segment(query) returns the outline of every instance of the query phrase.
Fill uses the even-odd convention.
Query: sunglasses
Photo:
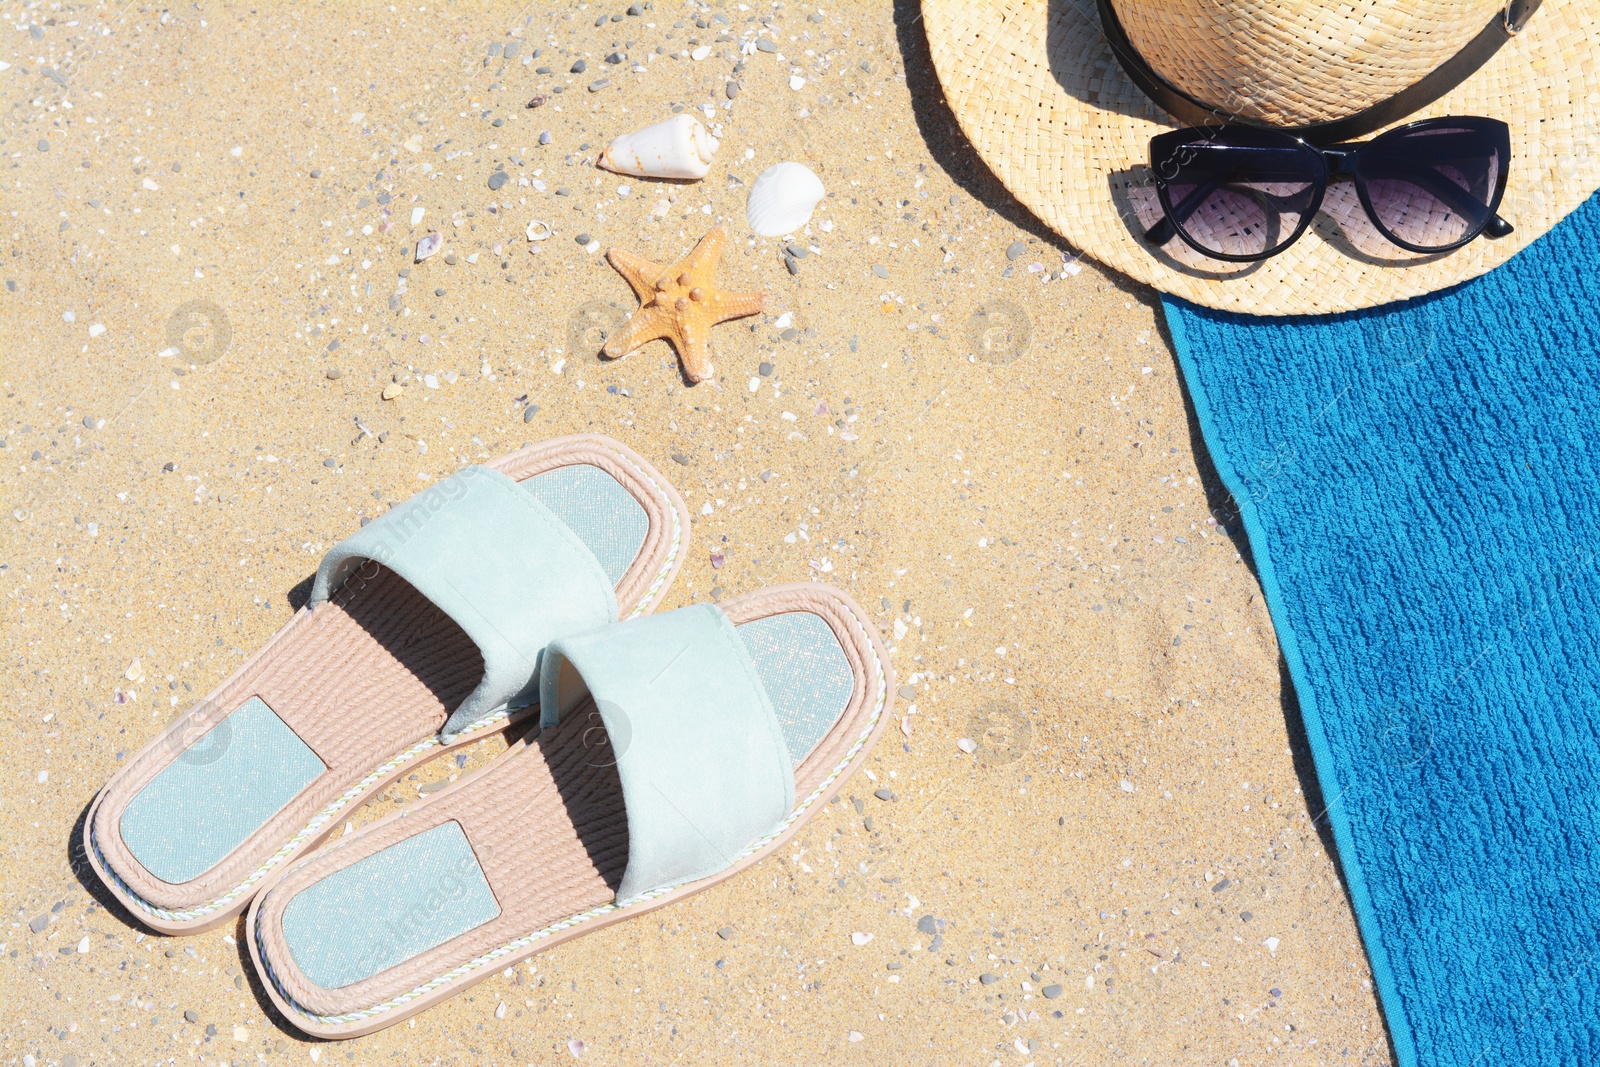
[[[1235,262],[1259,261],[1283,251],[1303,234],[1320,207],[1331,180],[1352,180],[1365,213],[1385,239],[1411,252],[1426,254],[1452,251],[1485,234],[1494,239],[1511,234],[1514,227],[1496,213],[1505,191],[1510,153],[1509,127],[1502,121],[1480,117],[1446,117],[1412,122],[1365,142],[1316,146],[1288,132],[1246,125],[1205,126],[1160,134],[1150,141],[1150,165],[1165,217],[1145,232],[1145,240],[1159,248],[1177,237],[1209,258]]]

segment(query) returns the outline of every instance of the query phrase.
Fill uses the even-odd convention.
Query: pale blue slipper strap
[[[540,680],[541,726],[553,726],[588,696],[593,698],[613,747],[628,823],[629,861],[616,895],[624,902],[650,890],[706,877],[726,868],[754,841],[773,831],[791,814],[795,797],[793,766],[780,723],[746,646],[728,617],[714,605],[706,604],[617,624],[552,642],[546,649]]]
[[[371,560],[397,573],[461,627],[483,655],[484,679],[449,717],[442,732],[447,739],[495,709],[534,691],[540,650],[557,634],[579,632],[616,620],[618,610],[614,585],[605,567],[568,525],[508,475],[484,466],[469,466],[401,503],[328,551],[317,572],[310,604],[319,605],[348,583],[361,581],[362,568]]]

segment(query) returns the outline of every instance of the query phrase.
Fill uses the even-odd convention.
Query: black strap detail
[[[1509,0],[1503,16],[1496,17],[1455,55],[1415,83],[1395,95],[1353,115],[1333,121],[1297,127],[1270,127],[1266,124],[1243,119],[1216,106],[1207,105],[1175,87],[1150,68],[1128,38],[1108,0],[1097,0],[1104,34],[1124,72],[1154,103],[1190,126],[1233,124],[1279,129],[1318,146],[1347,141],[1374,132],[1433,103],[1467,79],[1524,27],[1543,0]]]

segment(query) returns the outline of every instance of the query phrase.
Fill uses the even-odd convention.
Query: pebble
[[[614,65],[624,62],[625,56],[620,52],[614,52],[606,55],[606,63]]]
[[[638,17],[643,14],[643,7],[638,3],[633,3],[627,10],[627,14],[631,16]]]
[[[580,58],[570,67],[570,72],[576,74],[580,74],[585,72],[587,68],[586,62]]]
[[[777,50],[775,42],[768,38],[757,38],[756,45],[757,50],[766,53],[775,53]]]
[[[49,919],[47,914],[42,914],[37,917],[29,921],[29,929],[36,934],[42,932],[48,925]]]
[[[887,267],[881,264],[874,264],[871,269],[874,275],[881,279],[888,279],[889,275]]]
[[[552,139],[551,134],[548,130],[541,132],[538,139],[540,145],[549,145]]]
[[[323,466],[332,469],[337,469],[338,465],[338,461],[332,457],[328,457],[323,462]]]
[[[999,976],[992,973],[985,972],[979,976],[980,983],[986,986],[995,984],[1000,980]]]
[[[1008,261],[1014,261],[1022,255],[1025,251],[1025,245],[1020,241],[1013,241],[1006,250],[1006,257]]]
[[[509,179],[509,175],[503,171],[496,171],[490,175],[488,182],[488,186],[491,191],[497,191],[504,186]]]
[[[592,239],[590,234],[586,232],[576,235],[575,240],[576,243],[581,246],[586,246]]]
[[[775,368],[773,364],[769,362],[763,361],[758,365],[758,374],[762,377],[770,377],[774,372]]]
[[[804,258],[810,254],[806,247],[795,242],[791,242],[786,245],[786,252],[790,255],[797,259]]]
[[[322,172],[320,168],[314,168],[309,172],[309,176],[313,179],[320,179]]]
[[[386,401],[395,399],[403,395],[404,391],[404,386],[397,382],[390,382],[384,388],[381,394],[381,399]]]
[[[1051,1000],[1059,998],[1063,992],[1063,987],[1059,984],[1054,983],[1042,987],[1041,992],[1044,997]]]
[[[1222,892],[1232,884],[1229,878],[1223,878],[1212,886],[1211,890],[1214,894]]]
[[[894,793],[887,789],[879,789],[874,791],[874,796],[883,801],[894,801],[896,797]]]
[[[918,931],[928,936],[935,936],[938,932],[936,918],[931,915],[924,915],[918,921]]]
[[[716,931],[718,937],[725,941],[730,940],[733,936],[735,932],[734,928],[730,926],[724,926]]]
[[[698,62],[703,60],[709,57],[712,51],[709,45],[703,45],[694,49],[691,53],[691,59]]]
[[[530,423],[540,410],[539,405],[535,404],[529,404],[524,411],[523,418],[524,423]]]
[[[339,368],[329,368],[326,372],[326,377],[330,380],[337,380],[343,377],[344,371]]]
[[[799,265],[796,259],[786,254],[783,258],[787,270],[793,276],[798,276],[799,272]]]
[[[737,98],[741,88],[740,83],[730,81],[725,88],[726,97],[730,100]]]
[[[446,295],[446,289],[442,287],[439,287],[434,290],[436,297],[442,297]]]
[[[50,144],[47,139],[41,138],[37,143],[37,150],[40,152],[48,152],[50,148]]]
[[[588,91],[592,93],[599,92],[610,84],[609,79],[602,78],[592,83],[588,87]]]
[[[192,1009],[183,1011],[183,1018],[190,1023],[197,1023],[199,1020],[199,1014]]]
[[[908,701],[916,699],[917,695],[916,687],[908,684],[898,686],[897,693],[901,699]]]

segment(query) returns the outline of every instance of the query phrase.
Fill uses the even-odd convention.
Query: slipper
[[[865,614],[843,593],[818,583],[773,588],[631,621],[550,643],[542,667],[540,732],[416,806],[381,819],[280,874],[252,903],[245,936],[266,992],[289,1020],[309,1035],[353,1038],[392,1025],[545,948],[668,904],[720,882],[777,850],[831,799],[865,759],[886,721],[894,683],[887,652]]]
[[[424,760],[505,729],[518,709],[537,702],[538,656],[550,639],[652,611],[683,560],[690,522],[684,500],[644,458],[606,436],[579,435],[531,446],[484,465],[465,468],[395,507],[331,549],[319,567],[309,603],[209,697],[147,745],[100,790],[84,823],[87,859],[106,886],[139,919],[162,933],[197,933],[238,916],[267,877],[316,846],[345,813]]]

